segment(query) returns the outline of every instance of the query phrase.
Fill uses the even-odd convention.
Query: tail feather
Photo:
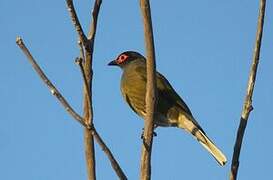
[[[225,156],[215,145],[203,132],[199,130],[198,133],[203,137],[199,138],[197,136],[197,139],[202,146],[207,150],[208,150],[209,154],[210,152],[211,154],[221,166],[224,166],[226,164],[227,160]]]
[[[200,126],[198,124],[196,120],[191,117],[180,114],[178,125],[178,127],[185,129],[187,131],[192,134],[205,149],[212,155],[221,166],[223,166],[226,164],[227,160],[227,159],[225,156],[207,136]]]

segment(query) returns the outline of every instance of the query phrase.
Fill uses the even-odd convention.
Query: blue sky
[[[152,179],[209,179],[214,180],[227,179],[229,172],[234,143],[245,93],[255,36],[258,10],[258,1],[224,1],[152,1],[151,5],[156,49],[157,70],[164,74],[187,103],[196,118],[207,133],[228,157],[228,164],[224,167],[219,167],[212,157],[190,136],[177,128],[158,128],[156,131],[158,135],[154,140],[152,160]],[[78,56],[77,37],[66,9],[65,1],[52,1],[30,0],[24,1],[0,0],[1,50],[0,82],[1,115],[0,136],[0,179],[10,180],[17,179],[39,180],[86,179],[86,174],[83,143],[83,128],[69,116],[40,80],[15,43],[16,36],[20,35],[48,76],[78,112],[82,114],[82,80],[79,69],[74,63],[74,59]],[[94,56],[94,85],[93,90],[94,119],[97,129],[119,162],[129,179],[138,179],[140,163],[142,120],[132,112],[122,99],[119,87],[121,71],[117,68],[108,67],[107,63],[125,50],[134,50],[145,53],[142,22],[138,0],[105,1],[102,5],[99,19]],[[273,145],[272,140],[273,113],[272,109],[273,95],[272,61],[273,53],[272,33],[273,3],[268,0],[260,62],[253,100],[254,111],[251,113],[240,158],[241,162],[238,176],[240,180],[272,178]],[[96,145],[97,179],[118,179],[100,148]],[[90,16],[90,9],[93,5],[93,1],[84,0],[75,2],[79,17],[85,30],[89,28]]]

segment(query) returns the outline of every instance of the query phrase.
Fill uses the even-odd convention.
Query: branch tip
[[[19,36],[17,36],[16,39],[16,43],[19,45],[23,43],[23,41],[21,37]]]

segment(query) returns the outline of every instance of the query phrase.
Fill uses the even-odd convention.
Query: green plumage
[[[127,65],[123,72],[121,80],[121,91],[123,96],[126,101],[135,112],[139,115],[144,118],[146,109],[145,105],[146,87],[146,83],[147,79],[146,74],[146,65],[144,59],[140,58],[138,61],[134,61]],[[157,72],[156,75],[156,79],[158,98],[156,108],[156,124],[162,126],[177,126],[177,121],[174,119],[178,119],[179,112],[183,111],[191,116],[191,113],[189,109],[182,99],[178,95],[171,86],[170,84],[164,76]],[[163,118],[160,116],[169,116],[172,118]]]
[[[194,118],[190,110],[184,101],[180,97],[172,87],[168,81],[164,76],[157,72],[156,73],[157,101],[155,109],[155,123],[157,126],[172,127],[178,127],[184,129],[195,137],[214,157],[220,165],[224,165],[226,163],[226,159],[222,152],[220,151],[206,135],[202,128]],[[143,118],[145,118],[146,110],[145,104],[146,88],[147,77],[146,74],[146,62],[145,58],[140,54],[136,52],[131,51],[127,51],[119,55],[117,59],[109,63],[109,65],[116,65],[122,68],[123,72],[121,79],[121,91],[124,99],[129,105],[133,111]]]

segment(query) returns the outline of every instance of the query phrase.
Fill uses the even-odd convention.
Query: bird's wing
[[[171,85],[165,77],[159,73],[157,73],[157,80],[158,94],[161,94],[161,99],[163,95],[163,99],[160,101],[170,102],[168,103],[173,103],[173,106],[177,107],[177,106],[183,111],[179,113],[185,114],[184,113],[188,114],[184,117],[186,117],[192,122],[193,122],[196,127],[205,134],[206,134],[202,128],[199,124],[195,119],[192,114],[189,108],[179,95],[178,95],[172,87]]]
[[[157,76],[157,89],[161,95],[162,96],[164,96],[166,100],[170,101],[173,105],[177,105],[184,111],[188,114],[192,116],[192,114],[189,108],[179,95],[176,92],[166,78],[161,74],[157,72],[156,76]]]
[[[194,123],[196,127],[198,127],[205,135],[205,133],[199,124],[194,118],[189,108],[179,95],[176,92],[169,82],[163,75],[158,72],[157,71],[156,75],[158,99],[157,110],[160,114],[171,116],[173,117],[168,120],[171,121],[171,119],[177,119],[180,115],[180,113],[185,114],[188,118],[188,119]],[[136,72],[137,70],[139,75],[140,74],[142,80],[141,84],[145,86],[143,89],[143,86],[141,90],[145,92],[146,88],[146,83],[147,79],[146,74],[146,68],[136,68]],[[143,98],[141,103],[145,104],[145,100]],[[142,94],[142,97],[145,97],[145,94]]]
[[[142,115],[146,113],[145,110],[145,101],[146,83],[147,79],[146,72],[146,68],[144,67],[138,67],[133,70],[137,73],[133,73],[128,76],[131,76],[129,82],[128,80],[126,81],[127,85],[122,87],[122,93],[125,99],[132,109],[137,112],[137,113]],[[158,111],[164,114],[166,114],[167,113],[163,111],[168,111],[170,108],[174,106],[179,107],[179,109],[183,111],[189,115],[192,116],[192,114],[190,110],[186,104],[176,92],[166,78],[161,74],[157,72],[156,75],[158,98],[159,98],[158,105]],[[130,87],[134,86],[133,87],[135,88],[128,88]],[[131,84],[129,86],[129,83],[133,83]]]
[[[176,105],[180,107],[183,111],[192,116],[192,114],[189,108],[179,95],[176,92],[168,81],[163,75],[158,72],[156,73],[157,87],[158,95],[160,96],[160,100],[165,102],[161,102],[164,103],[163,106],[165,106],[165,104],[173,105]],[[146,68],[140,67],[139,67],[135,70],[139,73],[137,74],[141,74],[143,80],[146,85],[147,78],[146,75]]]

